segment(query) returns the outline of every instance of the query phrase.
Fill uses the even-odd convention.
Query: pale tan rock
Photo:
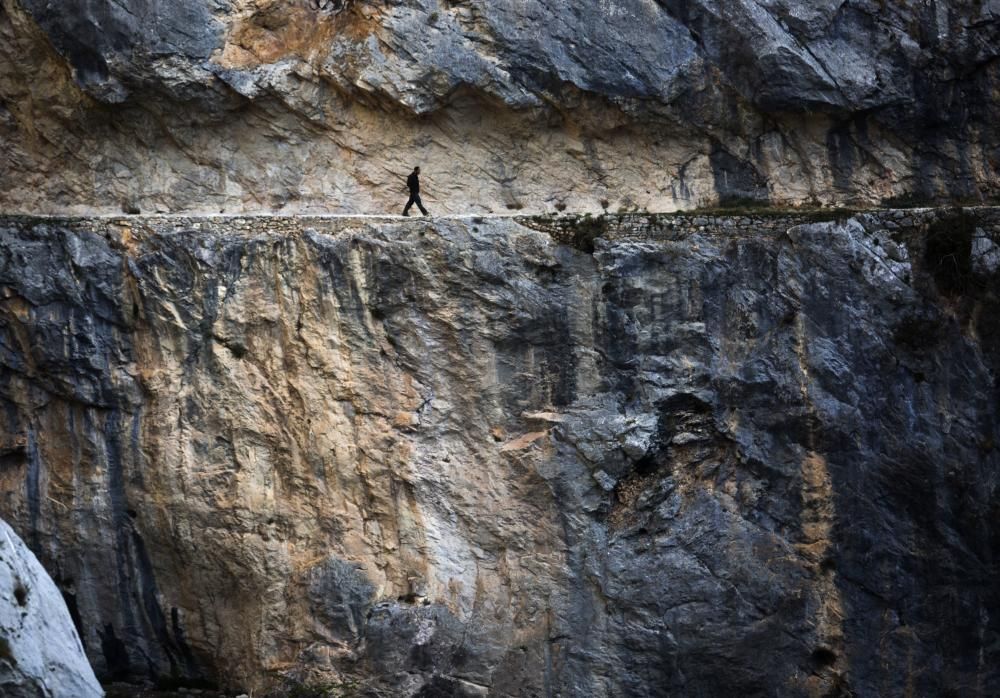
[[[534,443],[548,436],[548,431],[541,431],[537,432],[529,432],[518,437],[503,445],[499,451],[503,452],[522,450],[529,447]]]

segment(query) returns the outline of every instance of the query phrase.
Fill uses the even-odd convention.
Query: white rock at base
[[[0,695],[10,698],[101,698],[104,694],[84,653],[82,645],[60,592],[36,558],[6,522],[0,520]]]

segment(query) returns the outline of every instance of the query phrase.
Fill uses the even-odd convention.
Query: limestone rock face
[[[666,217],[391,220],[241,218],[1,219],[0,229],[0,506],[74,602],[87,652],[101,676],[208,681],[261,694],[295,681],[322,681],[370,696],[988,695],[1000,679],[1000,592],[995,584],[1000,346],[997,264],[1000,211],[887,211],[842,219]]]
[[[6,522],[0,520],[0,694],[8,698],[101,698],[104,694],[87,659],[65,602],[58,589],[36,558]]]
[[[997,197],[1000,140],[995,117],[1000,73],[1000,2],[989,1],[761,0],[654,2],[647,0],[549,2],[310,0],[1,0],[0,19],[0,208],[9,211],[289,211],[388,212],[400,208],[404,177],[416,163],[423,165],[428,202],[436,212],[577,209],[671,210],[728,200],[764,200],[774,203],[876,203],[889,198]]]

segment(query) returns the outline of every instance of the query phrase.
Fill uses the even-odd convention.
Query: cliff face
[[[625,1],[548,2],[303,0],[66,0],[1,0],[0,19],[0,208],[7,211],[253,211],[257,210],[379,212],[398,210],[406,172],[422,163],[434,211],[595,210],[688,208],[725,199],[754,199],[780,203],[876,203],[892,197],[987,199],[997,196],[1000,138],[996,123],[1000,10],[999,2],[837,0]]]
[[[88,654],[102,676],[170,675],[244,689],[324,676],[370,695],[947,695],[989,695],[998,680],[997,486],[1000,211],[877,212],[824,223],[782,218],[447,219],[405,222],[322,219],[3,219],[0,223],[0,484],[3,512],[40,555],[72,604]]]

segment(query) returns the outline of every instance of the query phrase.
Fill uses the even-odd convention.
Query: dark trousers
[[[410,197],[403,211],[403,215],[408,215],[409,210],[412,206],[415,203],[423,215],[427,215],[427,211],[422,204],[419,193],[411,192]]]

